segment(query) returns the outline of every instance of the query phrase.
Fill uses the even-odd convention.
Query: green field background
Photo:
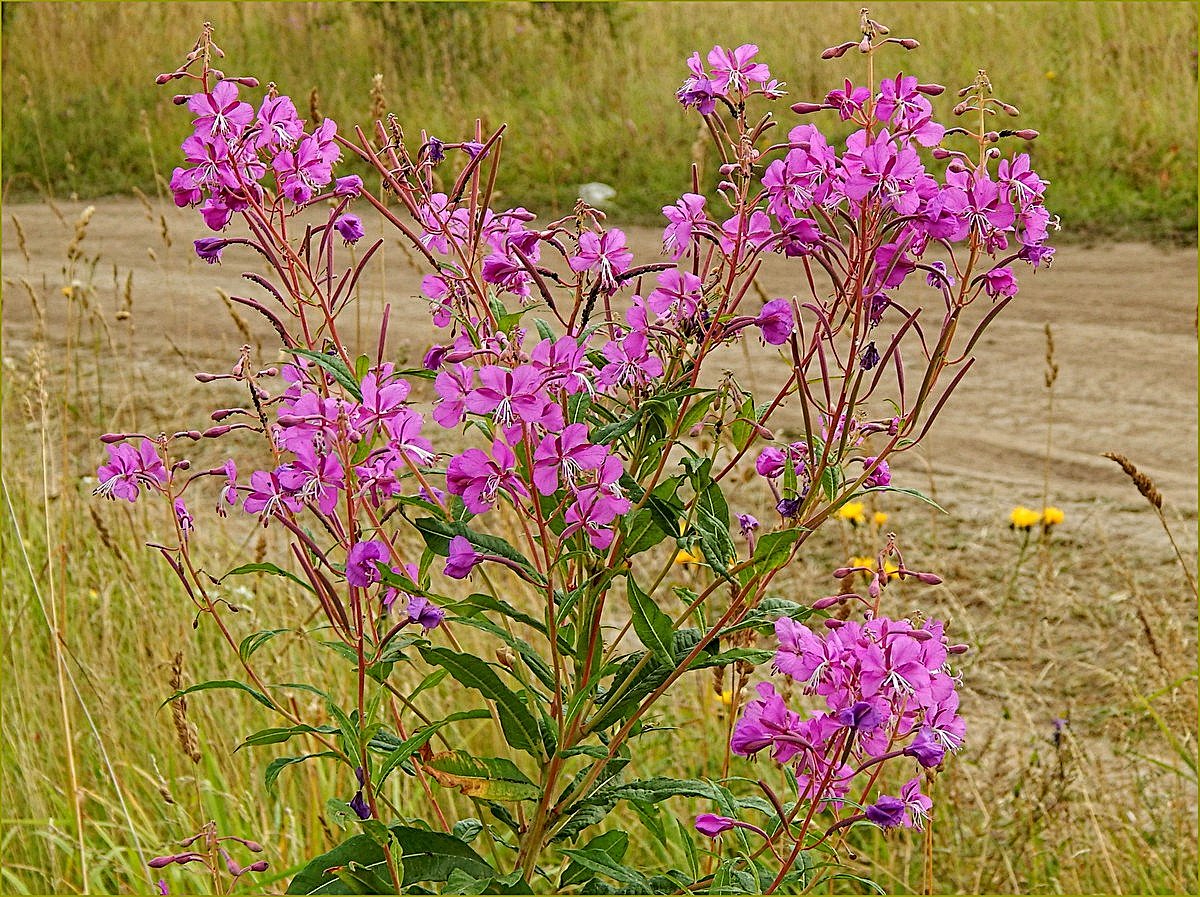
[[[302,111],[317,87],[320,110],[346,127],[369,121],[373,75],[382,74],[383,100],[411,135],[423,128],[447,141],[468,135],[477,116],[489,127],[508,122],[501,202],[522,203],[549,215],[569,210],[581,183],[601,180],[617,189],[611,212],[622,222],[652,222],[660,206],[689,186],[689,163],[695,158],[711,167],[697,141],[699,118],[684,113],[673,100],[691,51],[752,41],[789,91],[788,102],[819,99],[846,76],[861,82],[865,65],[856,52],[831,63],[818,59],[821,48],[856,36],[858,4],[845,3],[5,3],[3,7],[3,185],[6,198],[123,195],[138,187],[149,194],[176,163],[178,141],[188,132],[187,114],[169,103],[173,87],[155,88],[153,75],[176,67],[207,17],[226,52],[228,74],[253,74],[293,95]],[[911,3],[876,4],[872,13],[899,35],[921,39],[920,50],[884,54],[883,71],[903,70],[957,89],[985,67],[1000,96],[1022,108],[1021,125],[1043,133],[1032,149],[1036,165],[1052,182],[1051,204],[1063,219],[1065,236],[1192,240],[1196,231],[1197,7],[1191,3]],[[954,100],[951,90],[935,102],[945,118]],[[785,126],[797,119],[782,102],[775,107]]]

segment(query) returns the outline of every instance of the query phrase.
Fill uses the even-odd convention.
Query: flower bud
[[[120,442],[128,438],[127,434],[119,433],[109,433],[101,436],[100,441],[105,444],[110,444]]]
[[[967,653],[969,646],[965,644],[958,644],[947,647],[947,653],[953,655],[959,655]]]
[[[952,112],[955,116],[960,116],[966,113],[970,107],[970,103],[965,102],[957,104],[953,109]]]
[[[842,594],[829,596],[819,599],[812,604],[813,610],[824,610],[842,603],[849,598],[854,597],[858,597],[853,593]]]
[[[872,579],[868,589],[868,595],[873,599],[879,598],[882,588],[879,575],[877,573]]]
[[[871,43],[869,35],[865,35],[858,44],[859,51],[864,54],[869,53],[871,49]]]
[[[225,375],[217,375],[205,372],[197,372],[194,376],[197,381],[201,383],[208,383],[222,378]]]
[[[266,860],[259,860],[245,868],[244,872],[261,872],[269,868],[269,862]]]
[[[189,95],[183,94],[175,95],[171,99],[172,104],[178,106],[185,105],[189,98]]]
[[[935,147],[932,151],[932,157],[939,160],[943,160],[951,157],[952,155],[951,151],[945,149],[940,147]]]
[[[841,579],[851,575],[857,570],[853,567],[839,567],[832,574],[835,579]]]
[[[918,84],[916,88],[917,92],[921,93],[928,96],[937,96],[945,91],[945,87],[943,85],[933,84]]]
[[[1032,129],[1021,129],[1013,132],[1013,136],[1017,137],[1024,140],[1035,140],[1039,135],[1039,131]]]
[[[259,87],[260,82],[255,76],[238,76],[229,80],[252,89]]]
[[[1002,110],[1009,115],[1014,117],[1019,116],[1020,113],[1018,108],[1013,105],[1006,103],[997,101]]]
[[[830,59],[839,58],[845,54],[849,49],[855,46],[855,42],[847,42],[836,46],[827,48],[821,52],[821,58],[826,60]]]
[[[990,158],[998,158],[1002,155],[1000,150],[996,147],[992,147],[987,150],[986,155]]]
[[[174,434],[172,438],[178,439],[182,438],[186,438],[194,440],[197,440],[201,438],[201,432],[197,430],[188,430],[184,431],[179,431]]]
[[[234,428],[230,425],[220,425],[208,428],[202,432],[201,436],[204,438],[217,438],[224,435]]]
[[[219,422],[230,416],[241,412],[243,409],[231,408],[227,408],[225,409],[219,409],[214,411],[210,414],[210,418],[214,421]]]
[[[799,114],[811,114],[822,110],[826,108],[823,104],[812,103],[808,102],[799,102],[794,104],[790,107],[793,111]]]
[[[163,73],[156,76],[155,81],[156,85],[164,85],[173,80],[182,76],[181,72],[175,71],[177,72]]]
[[[916,577],[920,582],[931,585],[940,585],[943,581],[942,577],[932,573],[924,572],[915,572],[910,574]]]
[[[921,46],[917,40],[909,38],[899,39],[895,41],[897,43],[906,50],[913,50]]]
[[[984,134],[984,140],[990,143],[994,143],[998,142],[1000,136],[998,132],[994,131],[989,131]]]
[[[824,622],[825,627],[831,630],[835,630],[841,628],[844,624],[845,621],[834,619],[826,619]]]

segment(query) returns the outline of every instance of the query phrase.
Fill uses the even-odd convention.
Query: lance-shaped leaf
[[[674,663],[673,642],[673,622],[636,583],[630,575],[627,579],[627,594],[631,609],[633,628],[644,646],[648,648],[658,661],[666,666]]]
[[[475,878],[492,878],[496,873],[471,847],[451,835],[402,826],[393,826],[388,829],[398,846],[403,871],[402,886],[406,888],[416,883],[446,881],[455,869],[461,870]],[[359,834],[312,860],[293,878],[286,894],[356,894],[351,886],[338,877],[335,870],[347,868],[353,863],[385,881],[391,881],[383,849],[371,835]],[[394,886],[388,885],[388,892],[394,893]]]
[[[457,750],[437,754],[422,765],[442,787],[457,789],[466,796],[506,802],[526,800],[537,800],[541,795],[541,789],[508,759],[475,757],[465,751]]]
[[[509,745],[541,759],[544,755],[540,727],[522,699],[505,685],[491,666],[476,656],[438,647],[421,647],[420,651],[427,663],[447,670],[449,674],[464,686],[478,691],[486,698],[495,701],[504,736]]]

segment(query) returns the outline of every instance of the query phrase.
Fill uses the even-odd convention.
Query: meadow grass
[[[223,832],[253,837],[265,844],[273,867],[253,888],[278,893],[296,866],[345,837],[330,820],[324,801],[351,795],[354,783],[318,761],[287,769],[275,794],[263,795],[262,770],[271,759],[317,746],[234,749],[246,735],[273,723],[261,707],[234,693],[194,694],[183,717],[160,705],[178,685],[238,676],[237,663],[207,620],[193,630],[193,611],[165,564],[144,544],[166,534],[170,525],[162,508],[104,502],[91,495],[100,431],[141,427],[153,432],[180,419],[198,419],[213,397],[199,387],[178,391],[163,408],[161,368],[182,361],[134,334],[143,300],[95,288],[103,260],[85,253],[87,223],[77,223],[62,265],[75,287],[61,294],[57,282],[21,284],[19,261],[6,274],[5,301],[67,302],[67,326],[6,332],[3,389],[4,459],[0,517],[0,569],[3,573],[3,664],[0,850],[5,893],[150,893],[152,877],[143,863],[212,818]],[[1196,881],[1195,603],[1167,545],[1136,555],[1100,515],[1038,540],[1007,601],[998,600],[1013,574],[1018,540],[997,515],[970,513],[934,522],[925,509],[890,503],[885,509],[912,563],[945,575],[946,583],[918,599],[974,648],[962,663],[969,748],[932,784],[939,807],[929,842],[938,893],[1193,893]],[[306,628],[312,612],[300,595],[267,578],[226,582],[220,593],[240,609],[227,617],[238,638],[265,627],[294,627],[256,654],[265,681],[328,681],[332,656]],[[727,718],[707,672],[687,678],[657,722],[667,728],[641,742],[633,775],[702,775],[712,744],[727,736]],[[913,833],[883,836],[857,829],[841,852],[850,869],[895,892],[917,893],[925,884],[925,841]],[[244,519],[219,528],[211,511],[197,504],[199,562],[217,577],[236,564],[268,556],[279,533]],[[829,527],[778,587],[788,597],[827,592],[829,570],[878,544],[878,529]],[[683,859],[659,848],[632,812],[620,812],[609,822],[634,833],[635,863],[681,865]],[[424,811],[412,779],[396,777],[387,796],[400,816]],[[482,755],[505,753],[483,724],[453,733]],[[475,815],[465,797],[438,788],[437,797],[450,819]],[[210,883],[188,872],[169,871],[174,892],[209,893]],[[464,694],[442,684],[428,695],[444,709],[461,709]],[[733,774],[778,776],[772,764],[735,762]],[[675,798],[669,812],[684,819],[712,808]],[[305,718],[320,722],[321,703],[296,690]],[[857,893],[862,885],[848,878],[832,885],[838,893]],[[398,667],[397,680],[412,688],[421,674]],[[466,650],[487,650],[463,631]],[[519,605],[534,598],[516,592],[505,597]],[[681,566],[674,575],[685,586],[692,574]],[[114,365],[110,353],[131,346]]]
[[[501,200],[557,214],[570,210],[582,182],[604,181],[617,189],[611,211],[622,220],[648,220],[691,183],[680,161],[692,155],[711,172],[712,160],[697,145],[697,122],[673,102],[688,54],[715,44],[758,43],[772,70],[788,81],[789,101],[818,99],[844,77],[862,80],[862,65],[855,53],[832,63],[816,59],[822,47],[855,35],[857,7],[846,3],[680,3],[291,3],[287,4],[21,3],[4,5],[3,176],[6,196],[45,190],[51,196],[124,194],[136,187],[150,194],[172,167],[187,125],[152,76],[175,67],[208,16],[227,55],[230,71],[272,79],[301,103],[317,88],[319,109],[345,126],[369,121],[373,75],[382,74],[382,100],[410,133],[423,129],[446,140],[468,138],[475,116],[491,127],[508,122]],[[1025,110],[1020,122],[1044,135],[1030,147],[1037,170],[1054,183],[1054,203],[1072,235],[1194,239],[1196,220],[1197,9],[1192,3],[912,3],[878,4],[873,11],[898,34],[913,34],[924,43],[913,55],[893,54],[887,64],[952,88],[936,106],[947,116],[954,90],[986,67],[999,95]],[[781,105],[780,121],[795,120]]]

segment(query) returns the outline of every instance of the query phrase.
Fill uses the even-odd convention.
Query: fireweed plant
[[[1018,146],[1037,132],[993,129],[993,118],[1018,112],[994,96],[984,71],[959,94],[957,128],[937,123],[930,100],[944,90],[903,73],[875,81],[875,55],[889,45],[914,50],[863,12],[860,37],[824,51],[827,60],[856,49],[866,60],[866,81],[790,107],[801,116],[828,112],[855,129],[839,148],[808,122],[778,137],[770,105],[785,94],[751,45],[692,55],[678,101],[703,119],[722,157],[718,184],[707,199],[693,167],[693,190],[666,206],[662,257],[637,262],[622,232],[581,201],[570,216],[541,225],[525,208],[491,208],[504,129],[455,143],[424,136],[414,147],[392,117],[347,135],[330,119],[305,122],[273,84],[251,105],[257,79],[223,75],[209,26],[179,69],[157,79],[193,86],[174,99],[195,117],[170,183],[177,205],[196,207],[213,234],[194,244],[205,261],[252,249],[274,275],[247,274],[263,298],[237,298],[271,323],[290,362],[262,370],[245,347],[231,373],[198,376],[239,382],[248,404],[213,412],[214,426],[167,435],[109,434],[97,493],[131,502],[153,492],[170,508],[175,539],[156,548],[237,656],[245,678],[198,684],[175,694],[235,686],[280,716],[280,725],[249,736],[247,745],[308,743],[266,767],[268,785],[295,762],[333,762],[345,766],[348,800],[331,799],[329,814],[362,830],[294,875],[288,893],[530,893],[532,889],[646,893],[797,891],[835,874],[848,828],[921,829],[933,810],[927,784],[964,741],[952,645],[941,620],[890,617],[883,600],[893,582],[939,583],[939,577],[907,566],[891,534],[873,557],[832,572],[841,587],[819,599],[771,595],[772,584],[817,530],[850,502],[887,490],[922,496],[894,484],[889,459],[918,445],[967,371],[979,335],[1017,293],[1016,264],[1049,265],[1044,184]],[[208,489],[220,515],[247,514],[287,532],[288,556],[229,571],[282,575],[307,594],[319,624],[307,634],[333,651],[328,682],[304,685],[323,699],[327,715],[311,720],[256,672],[254,653],[283,628],[235,637],[227,606],[191,553],[198,532],[187,503]],[[353,209],[367,205],[429,265],[420,289],[444,340],[406,371],[385,359],[386,309],[374,357],[350,355],[338,325],[367,263],[384,242]],[[730,738],[707,759],[710,779],[638,778],[637,747],[685,674],[730,668]],[[774,358],[786,375],[777,392],[754,396],[729,376],[704,376],[723,348],[742,340]],[[265,469],[194,469],[184,457],[190,439],[256,439],[274,459]],[[628,807],[683,868],[637,869],[624,863],[628,834],[595,831],[618,805]],[[791,262],[798,293],[760,303],[750,290],[767,255]],[[756,476],[775,509],[763,522],[729,503],[729,485]],[[455,713],[435,719],[421,695],[449,676],[470,695]],[[464,747],[465,720],[493,723],[506,756],[477,756]],[[680,824],[656,805],[675,795],[702,800],[714,810]],[[334,167],[350,153],[379,177],[385,201]],[[770,427],[785,406],[802,422],[802,438],[783,444]],[[455,789],[468,797],[478,816],[452,819],[437,798]],[[663,586],[680,555],[693,562],[695,588]],[[494,641],[490,654],[464,651],[458,638],[470,628]],[[428,408],[416,401],[410,384],[424,378],[437,395]],[[906,281],[928,293],[914,305],[898,297]],[[205,860],[188,848],[152,865]],[[328,208],[320,223],[304,224],[300,212]],[[345,244],[360,246],[352,262],[338,261]],[[245,235],[224,234],[236,215]],[[975,302],[989,307],[964,323]]]

